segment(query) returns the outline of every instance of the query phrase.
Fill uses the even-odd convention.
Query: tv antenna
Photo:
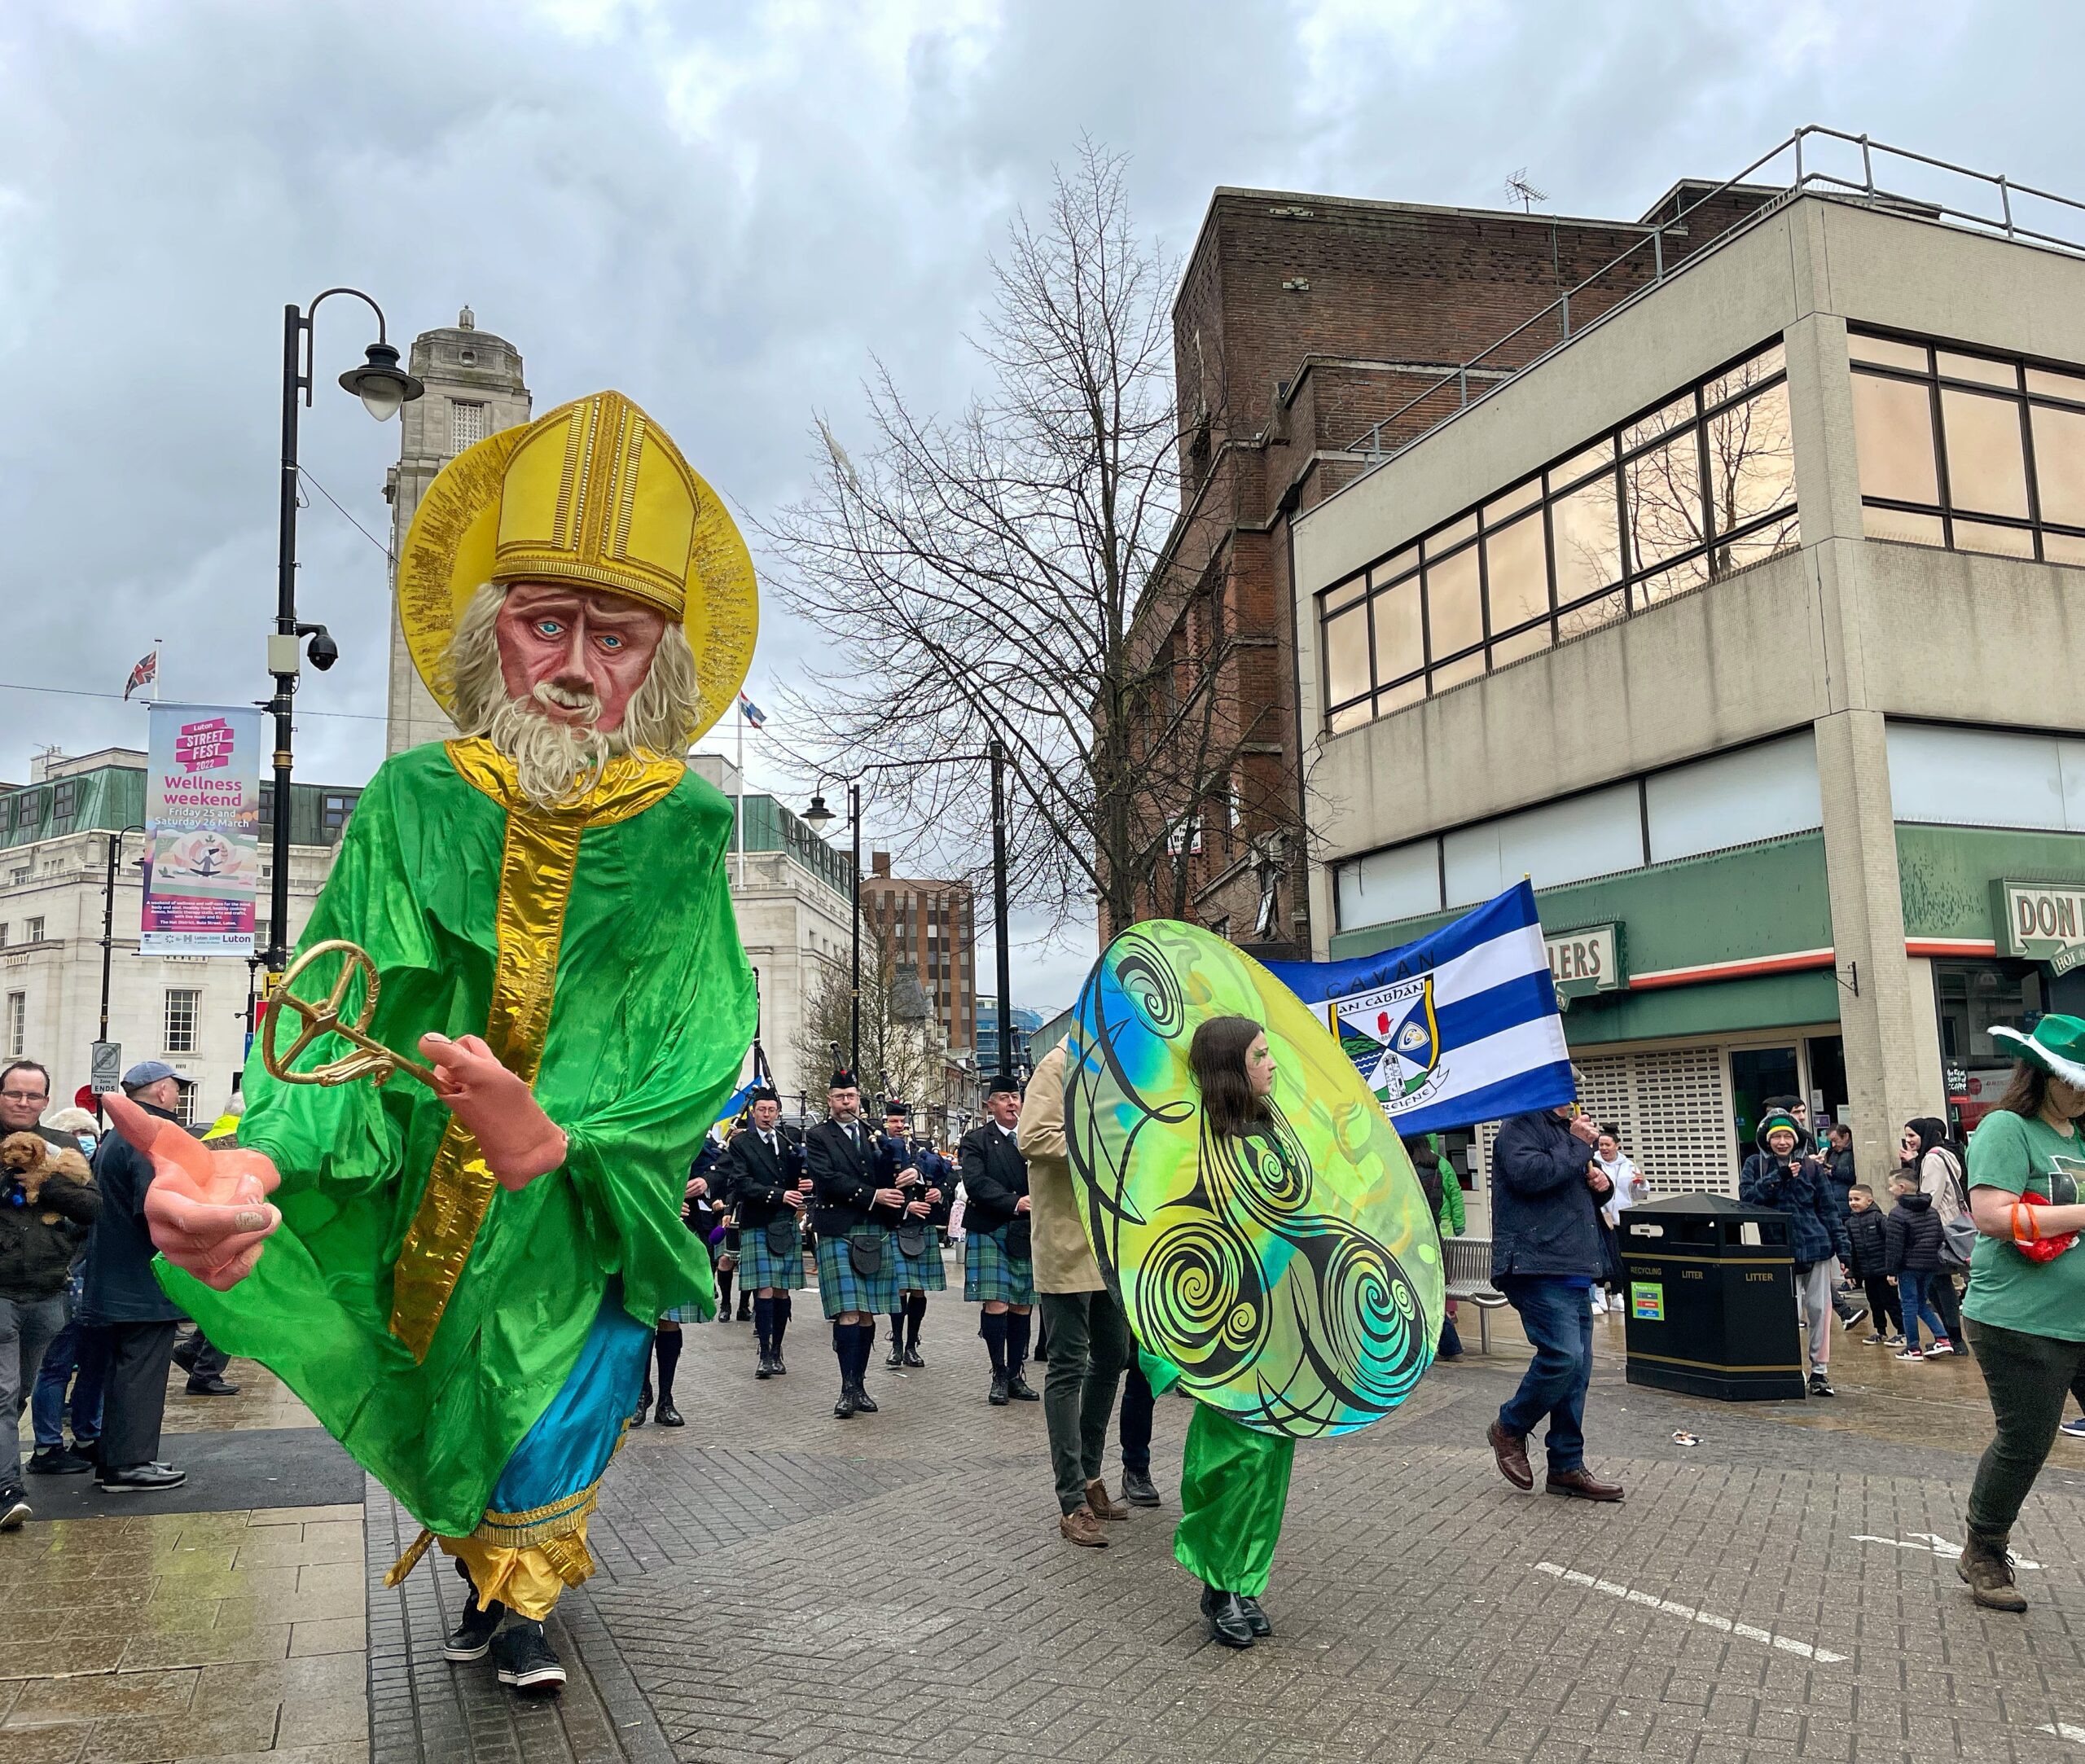
[[[1549,200],[1547,193],[1533,186],[1527,179],[1527,169],[1524,166],[1511,175],[1505,183],[1510,198],[1521,200],[1525,212],[1531,212],[1532,205],[1537,202],[1546,202]]]

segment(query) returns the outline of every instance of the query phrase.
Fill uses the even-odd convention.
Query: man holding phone
[[[1590,1377],[1593,1330],[1588,1293],[1604,1268],[1600,1212],[1613,1187],[1595,1159],[1600,1130],[1575,1102],[1511,1118],[1502,1124],[1491,1158],[1494,1283],[1516,1310],[1535,1354],[1518,1388],[1487,1430],[1501,1475],[1524,1492],[1534,1485],[1527,1436],[1547,1416],[1547,1492],[1599,1503],[1620,1502],[1624,1489],[1598,1479],[1583,1467],[1583,1408]],[[1582,1091],[1584,1081],[1574,1066],[1574,1088]]]

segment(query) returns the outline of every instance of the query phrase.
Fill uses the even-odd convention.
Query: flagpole
[[[735,818],[735,834],[737,878],[735,884],[742,892],[744,887],[744,758],[746,718],[743,702],[735,704],[737,713],[737,794]]]
[[[156,637],[152,654],[153,660],[151,684],[152,689],[152,702],[156,704],[160,698],[160,656],[163,639]]]

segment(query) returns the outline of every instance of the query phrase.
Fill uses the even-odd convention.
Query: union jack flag
[[[130,671],[123,694],[124,700],[127,701],[134,691],[154,681],[156,676],[158,651],[155,648],[138,660]]]

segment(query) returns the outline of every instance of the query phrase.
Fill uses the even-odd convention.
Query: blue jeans
[[[1499,1411],[1500,1427],[1517,1437],[1525,1437],[1546,1415],[1548,1420],[1546,1447],[1550,1472],[1564,1474],[1582,1468],[1584,1405],[1591,1366],[1593,1321],[1584,1283],[1572,1284],[1554,1276],[1503,1276],[1495,1283],[1519,1316],[1535,1354],[1517,1391]]]
[[[62,1447],[68,1380],[72,1387],[70,1407],[74,1442],[90,1446],[99,1437],[103,1386],[107,1362],[106,1340],[100,1331],[74,1316],[51,1342],[35,1382],[30,1403],[35,1444],[38,1449]]]
[[[1945,1337],[1947,1332],[1930,1297],[1934,1283],[1943,1277],[1936,1272],[1903,1270],[1897,1275],[1907,1348],[1916,1349],[1921,1347],[1918,1325],[1923,1318],[1935,1339]]]

